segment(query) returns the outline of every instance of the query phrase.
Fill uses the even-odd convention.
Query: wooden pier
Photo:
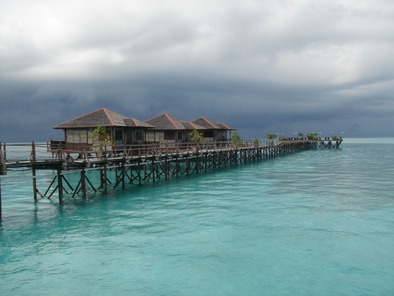
[[[104,193],[117,188],[125,189],[128,184],[141,185],[163,181],[173,178],[192,175],[276,157],[293,152],[318,148],[339,148],[342,140],[325,139],[316,141],[307,140],[271,141],[263,144],[255,141],[245,141],[241,143],[223,142],[199,143],[176,143],[170,144],[160,143],[122,146],[123,147],[113,147],[107,151],[93,152],[90,147],[81,147],[79,151],[63,149],[62,145],[57,146],[53,143],[41,144],[10,144],[0,143],[0,174],[6,174],[8,169],[31,169],[34,202],[41,198],[51,198],[56,194],[60,205],[66,196],[73,198],[80,196],[85,199],[88,194],[100,191]],[[50,170],[56,172],[53,176],[52,181],[44,188],[38,188],[37,183],[37,174],[38,170]],[[0,188],[0,218],[1,216],[1,186]],[[98,174],[93,179],[92,174]]]

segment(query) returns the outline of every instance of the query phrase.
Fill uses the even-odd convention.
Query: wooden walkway
[[[39,198],[51,198],[56,194],[61,205],[65,197],[74,198],[78,196],[85,198],[88,194],[100,191],[104,193],[111,189],[121,188],[125,189],[128,184],[140,185],[159,182],[163,180],[207,172],[219,169],[271,158],[297,151],[320,148],[338,148],[343,140],[331,140],[327,139],[316,141],[304,140],[280,141],[261,143],[253,141],[246,141],[236,144],[229,142],[194,144],[196,143],[165,144],[161,143],[123,146],[109,151],[95,152],[86,148],[76,151],[67,151],[49,144],[10,144],[0,143],[0,174],[6,174],[9,169],[31,169],[34,201],[38,201]],[[56,172],[53,176],[52,181],[44,188],[38,188],[37,183],[37,174],[38,170],[51,170]],[[0,189],[0,216],[1,214],[1,187]],[[91,174],[97,174],[94,179]]]

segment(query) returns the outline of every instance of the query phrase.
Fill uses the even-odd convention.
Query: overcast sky
[[[345,137],[394,136],[394,0],[388,0],[202,0],[141,0],[0,0],[0,141],[9,142],[39,141],[62,138],[62,134],[52,130],[52,126],[100,108],[105,107],[124,115],[144,120],[165,112],[185,120],[192,120],[201,116],[236,127],[242,138],[263,138],[266,132],[281,133],[290,136],[295,132],[320,132],[324,135],[344,133]]]

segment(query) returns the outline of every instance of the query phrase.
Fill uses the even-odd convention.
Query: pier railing
[[[233,149],[241,147],[253,147],[266,145],[266,143],[260,141],[258,144],[254,141],[245,140],[239,143],[233,143],[229,141],[197,143],[190,142],[170,143],[160,142],[140,144],[114,145],[115,146],[104,145],[101,147],[90,144],[81,144],[65,143],[62,141],[52,141],[45,143],[0,143],[0,167],[10,163],[17,163],[22,164],[28,162],[51,160],[60,160],[73,159],[88,160],[97,158],[132,157],[151,155],[156,155],[170,153],[177,153],[191,151],[218,150],[229,149]]]
[[[36,143],[12,144],[0,143],[0,174],[5,173],[8,166],[28,166],[33,162],[52,161],[57,160],[61,161],[66,160],[85,162],[89,162],[96,159],[123,158],[127,158],[148,156],[175,153],[214,151],[255,148],[259,148],[279,146],[289,142],[289,141],[277,141],[244,140],[237,142],[228,141],[196,143],[194,142],[158,142],[139,144],[115,145],[102,145],[66,143],[63,141],[52,141],[45,143]],[[315,142],[316,147],[333,148],[338,148],[342,140],[332,139],[317,140],[315,141],[294,139],[290,142],[302,141]]]
[[[174,153],[202,151],[214,151],[228,149],[255,147],[266,145],[266,143],[247,140],[243,140],[243,141],[236,143],[229,141],[205,142],[201,143],[189,142],[153,142],[141,144],[109,145],[101,145],[87,144],[83,145],[79,144],[69,144],[54,142],[52,141],[47,143],[47,151],[52,153],[52,159],[58,159],[60,160],[69,158],[89,160],[95,158],[138,157],[152,155],[156,155]]]
[[[79,194],[86,196],[88,190],[107,192],[110,185],[114,188],[121,187],[125,189],[126,184],[142,185],[150,182],[154,183],[161,179],[165,180],[181,176],[186,176],[247,163],[258,160],[267,159],[294,152],[316,148],[338,148],[343,140],[306,140],[295,139],[291,140],[262,142],[257,140],[230,142],[232,141],[195,143],[171,143],[167,142],[124,145],[68,145],[61,141],[52,141],[47,143],[13,144],[0,143],[0,174],[6,174],[8,169],[14,169],[31,170],[34,200],[37,201],[39,196],[49,198],[57,191],[60,204],[65,193],[69,193],[73,197]],[[50,170],[55,172],[51,181],[45,190],[40,189],[37,183],[37,170]],[[66,176],[65,170],[71,170],[73,174],[77,172],[80,176],[75,185]],[[99,174],[98,183],[94,184],[86,174],[87,170]],[[0,187],[0,218],[1,216],[1,185]]]

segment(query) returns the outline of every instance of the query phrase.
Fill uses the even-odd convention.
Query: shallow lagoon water
[[[30,172],[14,172],[2,178],[3,214],[0,237],[0,295],[7,295],[394,295],[394,159],[394,142],[358,141],[344,141],[341,149],[304,151],[271,160],[141,187],[129,187],[125,191],[117,190],[106,196],[97,195],[87,200],[67,200],[63,206],[43,199],[35,205],[32,200]]]

